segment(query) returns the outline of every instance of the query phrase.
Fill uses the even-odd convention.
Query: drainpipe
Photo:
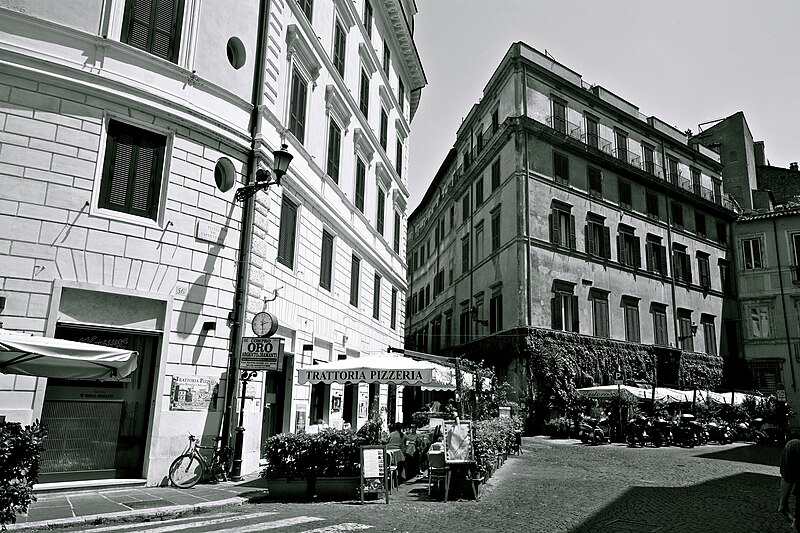
[[[530,165],[528,154],[529,150],[528,141],[528,134],[523,128],[519,128],[524,136],[523,166],[524,174],[522,181],[524,192],[524,226],[522,235],[525,240],[525,255],[523,263],[525,270],[525,275],[526,285],[525,289],[526,311],[526,326],[532,326],[532,304],[531,300],[532,294],[531,283],[532,285],[531,275],[529,267],[531,250],[531,245],[529,233],[530,223],[529,175]],[[523,117],[527,117],[527,77],[526,66],[523,62],[522,69],[522,105]]]
[[[780,258],[780,251],[778,237],[777,225],[774,216],[772,219],[773,232],[776,248],[776,253],[778,273],[778,277],[780,285],[780,291],[786,337],[787,351],[788,358],[790,365],[792,381],[792,388],[795,393],[797,391],[794,366],[791,351],[791,345],[789,332],[788,313],[787,315],[786,301],[783,282],[783,276]]]
[[[256,197],[252,196],[244,201],[242,208],[242,215],[234,301],[234,305],[231,315],[231,323],[229,344],[230,350],[225,396],[225,409],[223,415],[222,434],[223,442],[230,444],[234,419],[237,409],[236,392],[238,387],[239,369],[238,355],[240,351],[244,320],[247,308],[247,286],[249,278],[249,259],[252,243],[252,226]],[[259,131],[259,109],[262,102],[265,61],[266,34],[269,9],[269,0],[261,0],[259,4],[257,37],[256,41],[254,78],[251,98],[252,108],[249,128],[251,140],[251,146],[248,157],[248,183],[254,183],[259,160],[256,148],[256,138]],[[244,436],[237,431],[232,472],[232,478],[240,477],[242,457],[241,442]]]

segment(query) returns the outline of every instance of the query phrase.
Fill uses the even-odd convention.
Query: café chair
[[[450,477],[450,469],[445,461],[444,452],[438,452],[434,451],[428,453],[428,494],[431,495],[432,486],[435,482],[438,488],[439,481],[444,481],[444,499],[447,501],[449,489]]]
[[[389,487],[390,493],[393,489],[397,489],[399,486],[399,480],[398,463],[394,454],[390,452],[387,452],[387,456],[389,468]]]

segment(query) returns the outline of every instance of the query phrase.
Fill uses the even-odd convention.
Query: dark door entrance
[[[118,331],[59,325],[54,336],[58,338],[133,350],[139,353],[137,371],[122,379],[96,380],[48,379],[42,413],[42,422],[47,428],[46,448],[41,461],[40,482],[49,482],[88,479],[121,478],[142,478],[147,433],[150,422],[150,407],[159,336]]]
[[[261,437],[262,457],[267,439],[282,432],[285,406],[285,385],[287,377],[287,370],[285,362],[284,367],[281,371],[275,372],[265,372],[265,392],[262,413],[262,424]]]

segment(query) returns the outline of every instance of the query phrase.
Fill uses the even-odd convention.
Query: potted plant
[[[309,461],[307,456],[310,445],[310,435],[303,433],[298,434],[282,433],[269,438],[265,444],[264,455],[267,463],[260,476],[266,480],[269,496],[276,499],[299,500],[308,497],[308,485],[306,468]]]

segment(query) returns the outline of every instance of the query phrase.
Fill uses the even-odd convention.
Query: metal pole
[[[234,481],[239,481],[243,478],[241,474],[242,470],[243,441],[245,428],[244,427],[244,407],[246,395],[246,390],[248,381],[249,373],[242,373],[242,387],[241,400],[239,408],[239,417],[238,426],[235,430],[234,459],[232,463],[231,478]]]

